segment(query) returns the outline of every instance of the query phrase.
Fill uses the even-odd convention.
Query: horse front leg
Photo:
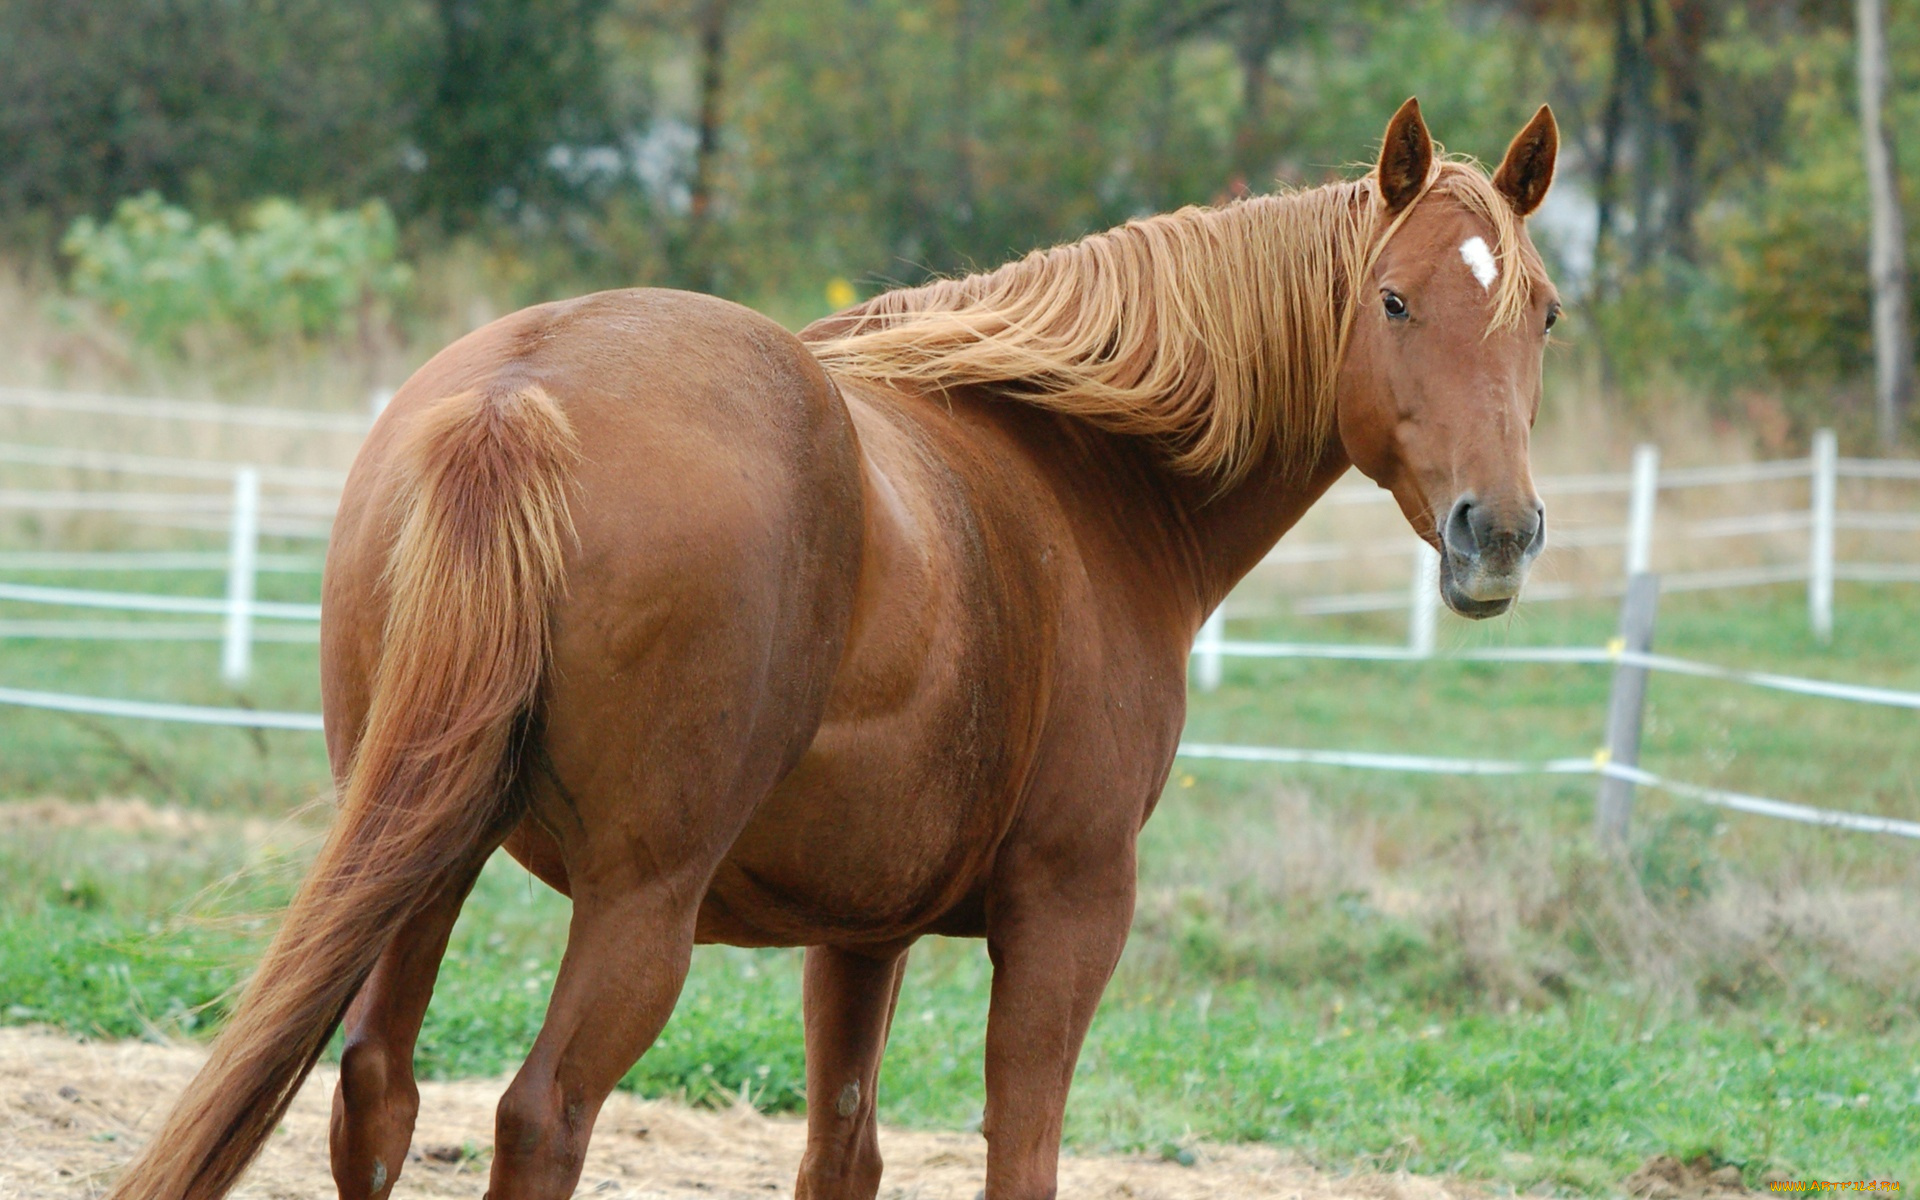
[[[382,1200],[390,1193],[405,1161],[418,1111],[419,1095],[413,1072],[413,1051],[453,925],[479,871],[478,864],[402,925],[349,1007],[344,1023],[344,1047],[330,1124],[329,1146],[332,1171],[341,1200]]]
[[[818,946],[807,949],[804,980],[808,1138],[795,1192],[796,1200],[871,1200],[878,1192],[882,1168],[877,1138],[877,1077],[908,954],[904,945],[873,952]]]
[[[996,888],[989,902],[988,949],[994,967],[986,1045],[986,1104],[982,1130],[989,1144],[985,1200],[1051,1200],[1056,1196],[1058,1159],[1065,1104],[1079,1052],[1102,993],[1120,956],[1132,920],[1135,890],[1134,848],[1130,834],[1121,844],[1079,845],[1042,852],[1014,848],[996,871]]]

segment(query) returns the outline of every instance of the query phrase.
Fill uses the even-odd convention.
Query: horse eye
[[[1550,332],[1556,324],[1561,311],[1561,305],[1556,301],[1551,304],[1546,316],[1545,325],[1545,330]]]
[[[1388,318],[1395,320],[1405,320],[1408,315],[1408,308],[1403,298],[1395,292],[1387,291],[1383,293],[1383,305]]]

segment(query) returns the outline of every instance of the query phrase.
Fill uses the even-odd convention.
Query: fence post
[[[1439,591],[1440,561],[1438,553],[1422,540],[1415,551],[1410,589],[1409,648],[1418,657],[1430,657],[1434,651],[1438,611],[1440,603]]]
[[[1213,691],[1219,687],[1222,677],[1222,655],[1219,647],[1224,640],[1224,619],[1223,606],[1215,608],[1202,625],[1196,647],[1196,675],[1199,686],[1205,691]]]
[[[1641,444],[1634,450],[1625,557],[1625,573],[1629,582],[1636,575],[1651,571],[1652,535],[1658,494],[1659,448],[1652,444]]]
[[[1610,696],[1606,743],[1597,756],[1601,765],[1637,766],[1648,674],[1646,666],[1623,660],[1616,663]],[[1620,616],[1619,632],[1612,646],[1620,650],[1644,654],[1650,650],[1659,593],[1659,577],[1644,570],[1630,577]],[[1596,805],[1596,837],[1605,848],[1616,849],[1625,846],[1635,786],[1631,781],[1602,774],[1599,784]]]
[[[240,467],[234,475],[222,665],[222,677],[231,685],[243,683],[249,675],[258,544],[260,477],[256,467]]]
[[[1810,623],[1815,637],[1823,643],[1831,640],[1833,625],[1837,440],[1832,430],[1822,429],[1814,434],[1811,457],[1810,492],[1809,586],[1808,595]]]

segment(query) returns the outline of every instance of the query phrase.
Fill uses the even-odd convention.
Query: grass
[[[293,808],[326,788],[327,770],[323,744],[311,734],[131,722],[10,708],[0,714],[0,795],[17,797],[137,795],[224,811],[275,812]],[[0,640],[0,686],[98,696],[274,710],[317,711],[316,648],[313,643],[257,642],[253,651],[253,672],[247,684],[233,689],[220,679],[219,641],[23,640]],[[217,572],[96,571],[63,573],[42,571],[31,576],[35,585],[209,598],[221,596],[225,579]],[[317,602],[318,574],[261,574],[257,583],[259,600]],[[37,620],[74,618],[75,612],[31,604],[0,604],[0,619]],[[120,622],[122,613],[78,614]],[[195,623],[217,624],[217,618],[188,618]],[[178,623],[180,618],[162,618],[155,625]]]
[[[1455,1173],[1501,1185],[1603,1195],[1649,1155],[1667,1153],[1833,1179],[1920,1177],[1920,925],[1911,845],[1726,814],[1642,792],[1628,872],[1587,850],[1593,785],[1586,779],[1464,780],[1325,770],[1287,771],[1183,761],[1144,840],[1136,932],[1082,1056],[1066,1132],[1075,1147],[1175,1149],[1196,1138],[1265,1140],[1326,1164]],[[280,816],[326,786],[318,738],[114,725],[106,732],[61,716],[0,710],[0,789],[14,795],[143,795],[175,802],[169,819],[65,808],[57,820],[11,808],[0,838],[0,1018],[103,1036],[206,1035],[310,853],[317,826]],[[1195,696],[1189,734],[1197,739],[1519,757],[1585,753],[1600,738],[1608,679],[1598,668],[1236,662],[1219,693]],[[1920,813],[1912,714],[1662,677],[1652,687],[1645,761],[1673,777],[1861,811]],[[419,1054],[424,1075],[454,1077],[511,1070],[537,1031],[565,932],[567,905],[503,860],[489,866],[455,933]],[[704,948],[670,1027],[626,1081],[640,1091],[793,1111],[803,1102],[798,953]],[[1920,687],[1900,589],[1843,588],[1836,644],[1815,646],[1793,593],[1666,598],[1656,645],[1669,653],[1841,679]],[[907,1124],[965,1127],[978,1122],[988,967],[977,943],[931,940],[916,949],[885,1064],[883,1116]],[[0,684],[223,703],[215,645],[6,643]],[[1537,607],[1493,626],[1447,625],[1450,644],[1601,644],[1612,631],[1607,605]],[[312,708],[312,647],[266,646],[248,697],[263,707]],[[1391,623],[1360,620],[1310,627],[1276,622],[1241,632],[1335,640],[1393,636]]]

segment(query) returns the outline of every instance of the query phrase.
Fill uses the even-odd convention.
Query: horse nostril
[[[1465,557],[1472,557],[1478,553],[1479,539],[1474,524],[1475,506],[1471,497],[1462,495],[1453,505],[1443,531],[1443,541],[1452,553]]]
[[[1544,505],[1536,505],[1535,514],[1535,527],[1525,553],[1530,557],[1536,556],[1544,549],[1546,524]]]

